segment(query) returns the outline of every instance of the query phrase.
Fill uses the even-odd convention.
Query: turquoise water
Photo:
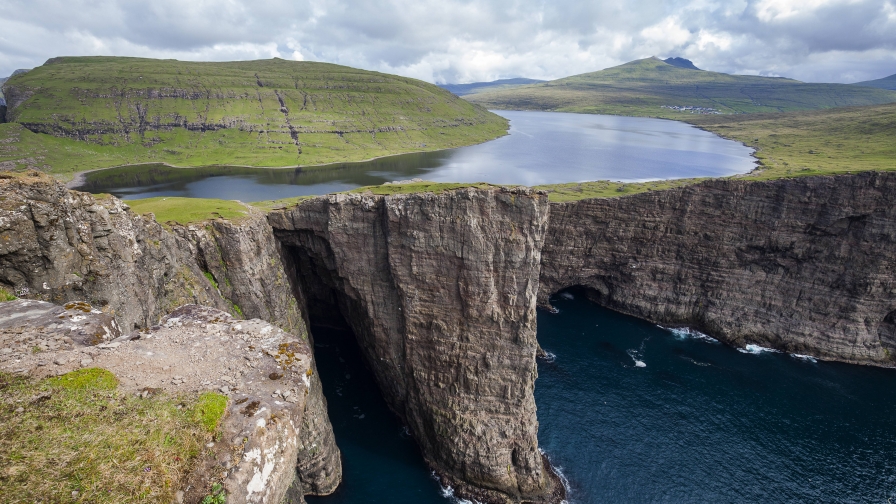
[[[886,502],[896,496],[896,370],[823,362],[752,348],[751,354],[696,335],[678,334],[591,304],[577,290],[554,298],[559,314],[539,313],[538,341],[555,358],[540,362],[535,392],[540,424],[539,443],[569,481],[571,503],[662,502]],[[412,440],[404,434],[400,423],[387,409],[361,359],[350,333],[314,329],[318,362],[338,442],[344,453],[345,483],[334,496],[308,500],[314,503],[450,503],[428,471]]]
[[[416,178],[439,182],[486,182],[508,185],[531,185],[602,180],[637,181],[697,177],[717,177],[749,172],[756,166],[751,149],[681,122],[644,118],[541,112],[496,111],[510,120],[510,135],[485,143],[456,149],[391,156],[366,162],[344,163],[308,168],[269,169],[220,166],[184,169],[155,165],[139,165],[101,170],[86,174],[84,183],[77,189],[95,193],[110,193],[125,200],[163,196],[233,199],[250,202],[343,191],[358,187]]]

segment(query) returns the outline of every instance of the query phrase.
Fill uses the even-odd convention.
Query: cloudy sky
[[[812,82],[854,82],[896,74],[896,0],[553,0],[156,0],[139,2],[127,0],[0,0],[0,77],[16,69],[34,67],[57,55],[120,55],[189,60],[244,60],[276,57],[329,62],[399,74],[439,83],[461,83],[519,76],[548,79],[592,71],[649,56],[684,56],[703,69],[732,73],[786,76]]]

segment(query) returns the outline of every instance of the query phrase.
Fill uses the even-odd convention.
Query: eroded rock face
[[[550,223],[542,255],[540,303],[548,304],[548,296],[563,288],[578,285],[590,288],[592,298],[604,306],[662,324],[691,326],[738,347],[750,343],[826,359],[866,364],[893,365],[896,361],[896,213],[896,172],[869,173],[831,177],[808,177],[761,182],[716,180],[684,188],[611,199],[596,199],[552,205]]]
[[[109,323],[116,321],[123,334],[150,329],[175,308],[187,304],[199,304],[230,312],[233,316],[264,319],[304,342],[308,339],[306,321],[285,271],[279,246],[263,213],[253,211],[239,222],[216,221],[200,226],[161,226],[151,218],[133,214],[124,202],[112,197],[103,198],[65,189],[60,183],[36,173],[32,176],[8,176],[0,181],[0,285],[22,297],[62,304],[85,301]],[[318,379],[314,373],[309,379],[312,387],[301,424],[297,462],[305,493],[324,494],[333,492],[341,473],[340,459]],[[208,280],[207,272],[216,281],[217,287]]]
[[[291,488],[292,502],[301,502],[303,494],[331,493],[342,477],[338,451],[328,450],[334,444],[329,424],[319,425],[314,436],[309,436],[308,423],[319,423],[326,418],[319,386],[308,341],[261,320],[239,320],[220,310],[188,304],[176,310],[152,330],[134,333],[95,346],[73,342],[55,343],[55,334],[44,319],[36,316],[20,317],[21,324],[0,326],[0,342],[31,332],[38,341],[43,336],[43,351],[21,354],[9,352],[0,353],[0,370],[26,373],[42,379],[85,367],[97,367],[109,370],[119,378],[121,391],[139,394],[154,394],[161,390],[172,394],[216,390],[230,397],[230,403],[220,429],[220,441],[211,446],[212,455],[203,458],[186,491],[186,502],[199,502],[208,490],[208,482],[222,481],[230,503],[282,503]],[[87,310],[78,321],[65,323],[88,327],[98,326],[109,318],[96,310]],[[22,301],[28,313],[69,311],[51,304],[35,301]],[[296,460],[308,460],[308,472],[296,472]],[[302,455],[315,442],[314,457]]]
[[[564,492],[538,450],[533,388],[536,375],[535,307],[541,246],[547,222],[547,196],[527,190],[483,190],[467,189],[444,193],[388,196],[331,194],[270,215],[269,220],[291,258],[287,267],[294,271],[311,310],[326,318],[326,309],[338,309],[352,327],[391,408],[407,423],[429,463],[461,494],[485,502],[558,502]]]

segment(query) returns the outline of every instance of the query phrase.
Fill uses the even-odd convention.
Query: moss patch
[[[244,217],[249,213],[245,205],[235,201],[208,199],[172,197],[158,197],[139,200],[128,200],[127,203],[135,213],[143,214],[154,213],[156,221],[163,223],[173,222],[181,224],[188,224],[221,218],[230,220],[234,220]]]
[[[0,372],[0,495],[5,496],[4,502],[80,502],[103,503],[172,502],[176,491],[182,488],[200,453],[221,416],[220,399],[191,396],[175,397],[159,394],[146,398],[120,392],[115,387],[117,380],[110,372],[99,369],[85,369],[55,378],[40,381]],[[205,413],[196,416],[199,408]]]
[[[193,408],[193,419],[201,424],[210,433],[215,433],[226,409],[228,400],[226,396],[212,392],[207,392],[200,395],[196,404]]]
[[[118,380],[113,373],[101,368],[87,368],[78,370],[56,377],[51,378],[47,380],[47,385],[51,387],[56,387],[68,390],[84,390],[88,389],[101,390],[114,390],[118,384]]]

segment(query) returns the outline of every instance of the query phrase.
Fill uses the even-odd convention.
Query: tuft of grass
[[[681,179],[657,181],[640,183],[627,183],[611,181],[600,181],[544,185],[536,186],[533,188],[547,191],[550,202],[563,202],[594,198],[609,198],[629,195],[652,191],[659,191],[698,183],[708,179],[704,178],[694,178],[692,179]]]
[[[0,372],[0,494],[4,503],[61,502],[87,502],[105,504],[148,502],[172,502],[176,491],[183,487],[200,453],[220,415],[220,399],[201,399],[195,396],[173,397],[161,394],[146,398],[120,392],[115,388],[116,378],[107,371],[88,368],[45,381]],[[199,404],[205,413],[197,417],[195,413]]]
[[[496,187],[496,185],[482,182],[476,183],[452,183],[430,182],[425,181],[405,184],[389,184],[361,187],[347,192],[359,193],[370,192],[377,195],[390,195],[401,194],[424,193],[429,192],[439,194],[447,191],[465,188],[473,188],[486,189]]]
[[[46,383],[50,387],[55,387],[68,390],[84,390],[88,389],[99,390],[113,390],[117,388],[119,382],[113,373],[101,368],[84,368],[60,376],[47,379]]]
[[[209,199],[173,197],[157,197],[138,200],[128,200],[127,203],[134,212],[141,214],[154,213],[156,221],[163,223],[174,222],[180,224],[188,224],[221,218],[231,220],[247,216],[248,210],[246,206],[236,201]]]
[[[207,392],[200,395],[195,405],[192,409],[193,413],[193,419],[201,424],[207,432],[212,433],[216,431],[226,409],[228,400],[226,396],[213,392]]]
[[[0,288],[0,302],[12,301],[18,299],[14,295],[5,289],[1,287]]]
[[[208,280],[213,286],[216,289],[218,289],[218,284],[215,279],[211,272],[204,272],[204,274]]]

